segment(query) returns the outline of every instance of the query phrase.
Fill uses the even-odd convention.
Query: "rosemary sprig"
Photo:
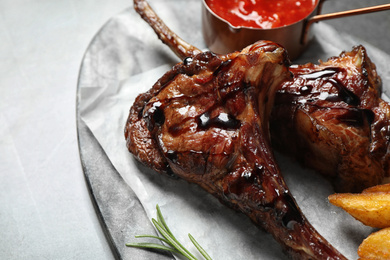
[[[126,246],[133,247],[149,249],[156,249],[161,250],[168,251],[180,254],[190,260],[197,260],[197,258],[192,254],[178,241],[170,230],[166,223],[164,218],[158,205],[156,205],[157,213],[157,221],[153,217],[152,222],[156,228],[163,237],[156,236],[150,235],[138,235],[134,237],[139,238],[153,238],[161,241],[166,245],[154,243],[127,243]],[[206,252],[193,237],[191,234],[188,234],[189,238],[194,245],[206,260],[212,260],[210,256]]]

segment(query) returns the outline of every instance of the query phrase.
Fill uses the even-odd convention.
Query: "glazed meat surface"
[[[354,191],[378,183],[389,172],[389,105],[380,99],[380,80],[363,47],[357,47],[351,52],[342,54],[318,65],[308,64],[289,68],[286,51],[275,43],[259,42],[246,48],[242,51],[226,55],[217,55],[210,52],[203,52],[185,42],[167,28],[144,0],[134,0],[135,9],[153,28],[161,40],[171,48],[183,61],[168,72],[146,93],[140,94],[131,108],[125,130],[128,150],[140,161],[158,172],[177,176],[198,185],[227,205],[246,214],[260,227],[271,233],[289,255],[296,259],[346,259],[319,235],[302,214],[284,181],[271,150],[269,128],[269,119],[272,123],[272,135],[275,146],[329,177],[338,191]],[[273,108],[275,94],[277,103]]]
[[[294,75],[293,80],[289,80],[283,83],[277,93],[271,121],[272,144],[280,151],[292,156],[305,165],[317,170],[331,180],[337,192],[358,192],[368,187],[381,183],[384,177],[389,175],[389,168],[390,108],[389,104],[381,99],[381,79],[377,74],[375,65],[371,62],[363,46],[357,46],[352,51],[343,53],[317,65],[310,64],[291,66],[290,70]]]
[[[327,61],[316,65],[311,63],[303,65],[295,65],[289,69],[294,75],[293,79],[282,84],[276,95],[274,112],[271,118],[271,134],[273,146],[278,150],[296,159],[303,164],[321,173],[329,179],[337,192],[359,192],[365,188],[377,184],[390,175],[390,111],[389,104],[380,98],[381,90],[381,80],[377,74],[375,64],[371,62],[363,46],[359,46],[348,52],[343,52],[340,56],[331,58]],[[159,38],[180,58],[192,57],[202,51],[184,41],[167,27],[152,10],[144,0],[135,0],[134,5],[136,10],[149,24],[154,30]]]
[[[241,51],[227,55],[216,55],[210,52],[201,53],[180,63],[162,77],[149,92],[139,95],[131,109],[125,131],[128,149],[141,162],[161,173],[173,174],[198,185],[216,197],[223,203],[246,214],[259,226],[271,233],[274,237],[294,259],[345,259],[326,240],[319,235],[302,214],[284,181],[271,150],[268,124],[275,94],[282,81],[290,80],[291,75],[287,66],[289,62],[285,50],[276,44],[268,42],[259,42]]]

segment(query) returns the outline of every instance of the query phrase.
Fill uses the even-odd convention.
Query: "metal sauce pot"
[[[292,60],[296,59],[304,50],[308,43],[311,37],[310,28],[312,24],[319,21],[343,17],[360,14],[375,12],[379,11],[390,10],[390,4],[388,4],[340,12],[328,14],[320,14],[322,5],[326,0],[319,0],[314,9],[307,17],[292,24],[281,27],[267,29],[251,28],[243,26],[239,27],[232,26],[229,22],[216,15],[207,5],[205,0],[203,0],[202,15],[202,22],[203,36],[207,45],[211,51],[221,54],[228,53],[239,50],[259,40],[269,40],[280,44],[286,48]]]

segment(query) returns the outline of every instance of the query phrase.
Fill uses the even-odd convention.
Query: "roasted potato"
[[[347,193],[335,194],[328,196],[330,203],[343,209],[355,218],[360,221],[365,225],[377,228],[383,228],[390,227],[390,185],[381,185],[366,189],[362,193],[358,194]]]
[[[364,190],[363,191],[362,193],[366,193],[381,192],[385,192],[390,193],[390,183],[386,183],[388,184],[384,184],[371,187]]]
[[[358,254],[361,260],[375,260],[390,259],[390,228],[386,228],[376,232],[367,237],[358,248]]]

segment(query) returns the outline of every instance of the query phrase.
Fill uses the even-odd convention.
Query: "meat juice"
[[[292,24],[301,20],[308,16],[316,7],[318,0],[205,0],[208,7],[217,15],[228,22],[235,27],[248,27],[253,28],[268,29],[280,27]]]

